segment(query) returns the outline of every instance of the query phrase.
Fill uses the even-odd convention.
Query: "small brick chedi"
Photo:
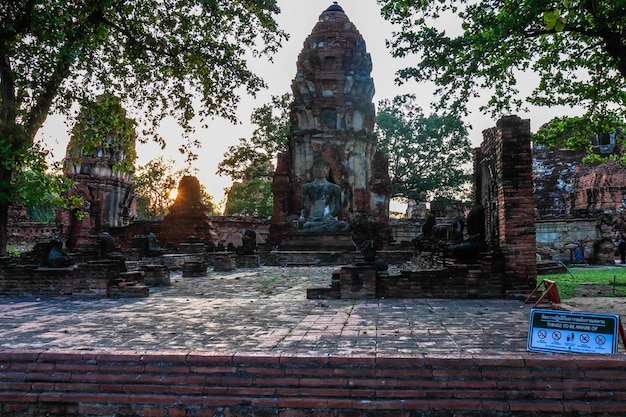
[[[315,180],[315,167],[322,159],[328,166],[327,180],[341,189],[341,209],[336,219],[347,223],[349,232],[357,243],[370,239],[386,240],[389,235],[389,208],[390,186],[386,157],[377,149],[377,139],[374,133],[375,111],[373,102],[374,84],[370,76],[372,64],[363,38],[339,5],[334,3],[320,15],[319,21],[304,43],[304,47],[298,58],[296,75],[292,83],[291,124],[289,151],[279,154],[273,184],[274,204],[270,240],[278,244],[288,235],[302,214],[303,204],[302,186]]]
[[[184,176],[179,183],[177,196],[175,201],[169,208],[169,213],[164,217],[158,239],[161,244],[171,243],[178,244],[185,242],[192,236],[201,241],[215,244],[219,243],[219,237],[215,230],[210,218],[210,210],[201,200],[201,190],[199,180],[194,176]]]

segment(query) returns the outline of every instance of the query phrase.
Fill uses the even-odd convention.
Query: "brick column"
[[[495,156],[497,173],[498,225],[499,231],[498,235],[499,245],[505,257],[506,286],[511,290],[532,289],[536,284],[537,271],[536,260],[535,216],[534,209],[532,167],[532,158],[530,144],[530,120],[523,120],[516,116],[509,116],[501,118],[497,123],[496,152]]]

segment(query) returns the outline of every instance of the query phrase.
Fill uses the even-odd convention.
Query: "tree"
[[[10,185],[12,176],[24,164],[23,156],[51,110],[67,112],[76,101],[105,91],[135,105],[145,116],[146,129],[143,137],[152,136],[164,146],[165,141],[155,133],[159,123],[166,116],[174,116],[187,133],[188,145],[198,144],[189,137],[193,129],[190,121],[197,116],[203,119],[219,116],[234,120],[240,92],[254,93],[264,86],[263,81],[248,69],[247,58],[265,56],[270,58],[288,36],[276,26],[274,15],[280,11],[275,0],[254,1],[236,0],[225,2],[192,0],[183,2],[151,0],[87,0],[82,2],[29,0],[1,2],[0,8],[0,253],[6,252],[6,233],[8,206],[15,191]]]
[[[532,140],[543,145],[561,147],[569,149],[581,149],[587,151],[581,161],[588,163],[594,162],[619,161],[621,164],[626,165],[626,150],[623,145],[626,144],[626,136],[624,132],[625,125],[623,120],[618,119],[616,115],[610,114],[606,114],[601,123],[588,123],[587,119],[583,117],[556,117],[543,126],[540,127],[536,133],[532,135]],[[595,152],[593,148],[594,143],[593,138],[599,134],[614,134],[615,143],[622,145],[617,149],[622,153],[613,153],[603,156]]]
[[[420,56],[415,66],[400,70],[398,80],[433,81],[437,86],[438,108],[446,108],[460,115],[466,114],[468,100],[486,93],[492,96],[482,110],[489,110],[495,118],[501,113],[521,110],[527,104],[550,107],[556,105],[579,106],[587,110],[582,117],[566,122],[573,129],[567,137],[571,146],[587,143],[589,132],[605,133],[623,125],[626,114],[626,1],[622,0],[495,0],[458,1],[454,0],[429,0],[418,2],[406,0],[379,0],[384,18],[401,26],[388,45],[396,57]],[[529,71],[537,75],[537,83],[529,92],[521,94],[518,78],[530,83]]]
[[[471,177],[467,169],[471,156],[471,149],[465,126],[459,118],[452,115],[443,115],[433,114],[425,116],[422,110],[416,103],[415,95],[402,95],[390,100],[382,100],[378,106],[376,131],[379,139],[378,146],[388,159],[392,186],[392,196],[420,201],[438,198],[464,198]]]
[[[76,215],[81,216],[84,203],[78,196],[66,196],[65,193],[74,187],[73,181],[63,173],[59,163],[50,168],[46,160],[48,153],[40,143],[35,143],[24,156],[22,167],[12,178],[12,186],[17,190],[16,201],[26,206],[29,215],[33,220],[43,222],[54,222],[56,208],[60,207],[74,211]]]
[[[188,172],[188,168],[174,172],[173,169],[174,160],[164,161],[162,156],[150,161],[144,165],[139,167],[133,179],[135,186],[135,193],[137,208],[137,214],[138,218],[159,217],[166,215],[169,207],[173,202],[173,194],[177,187],[178,181],[184,174]]]
[[[112,168],[117,171],[124,172],[133,172],[136,159],[137,124],[135,120],[127,117],[127,112],[123,107],[119,98],[109,94],[102,94],[94,99],[82,99],[80,109],[75,123],[71,131],[71,135],[67,150],[65,164],[79,164],[84,162],[85,158],[91,158],[98,154],[109,155],[109,160],[115,162]]]
[[[212,215],[216,215],[218,214],[218,210],[216,205],[214,202],[213,197],[208,191],[205,185],[204,184],[200,184],[201,203],[208,207],[211,216]]]
[[[271,191],[272,182],[268,180],[260,178],[256,178],[251,180],[243,182],[235,182],[227,191],[226,198],[227,198],[224,211],[224,215],[242,215],[265,216],[271,216],[273,208],[273,197]]]
[[[229,175],[233,180],[260,178],[271,178],[273,174],[271,167],[271,162],[279,152],[287,150],[288,140],[288,134],[290,129],[289,116],[289,104],[292,96],[286,93],[280,96],[271,96],[271,102],[253,110],[250,121],[256,127],[252,134],[251,138],[240,138],[238,145],[229,147],[228,151],[224,154],[224,160],[218,164],[217,175]]]
[[[170,160],[164,161],[163,157],[158,157],[139,167],[134,177],[135,191],[135,195],[137,203],[137,215],[139,218],[160,217],[165,216],[168,212],[169,207],[173,204],[175,197],[174,191],[176,191],[180,179],[185,175],[191,175],[191,169],[187,167],[174,171],[174,160]],[[212,213],[215,209],[212,196],[207,192],[205,187],[201,184],[202,202],[209,207]]]
[[[218,164],[217,175],[227,175],[238,182],[234,183],[227,191],[224,215],[243,214],[268,216],[272,214],[273,198],[271,188],[274,166],[272,162],[278,153],[287,150],[288,144],[288,134],[290,129],[289,116],[289,105],[291,98],[291,94],[284,94],[280,96],[272,96],[271,102],[253,110],[251,117],[251,123],[256,126],[250,139],[240,137],[238,145],[229,147],[228,151],[224,154],[225,159]]]

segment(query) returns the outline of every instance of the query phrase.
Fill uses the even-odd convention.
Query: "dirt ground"
[[[622,286],[614,287],[610,285],[588,284],[583,284],[579,286],[576,296],[562,301],[563,303],[571,306],[586,312],[594,312],[608,314],[618,314],[622,317],[626,317],[626,289]]]

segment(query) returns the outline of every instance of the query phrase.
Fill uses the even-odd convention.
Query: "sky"
[[[280,27],[290,34],[290,38],[273,58],[273,63],[268,62],[267,58],[250,61],[251,68],[267,82],[269,88],[258,93],[256,99],[244,94],[237,113],[240,123],[235,125],[228,121],[217,119],[211,121],[207,129],[198,128],[194,136],[202,142],[202,148],[198,150],[198,159],[191,166],[198,169],[196,176],[218,204],[224,197],[224,189],[233,183],[229,177],[216,176],[217,165],[222,161],[229,146],[237,144],[239,138],[250,136],[254,128],[248,121],[253,110],[269,102],[271,96],[291,92],[290,86],[296,72],[296,61],[305,40],[317,22],[321,13],[332,4],[332,0],[277,0],[282,12],[276,18]],[[376,88],[375,103],[383,99],[390,99],[397,95],[412,93],[416,96],[425,113],[430,113],[429,106],[433,100],[434,86],[411,81],[398,86],[395,81],[397,71],[416,62],[416,58],[397,59],[392,57],[384,42],[391,37],[394,27],[380,16],[380,7],[375,0],[340,0],[338,3],[363,36],[373,64],[372,77]],[[169,144],[164,151],[155,143],[137,144],[138,161],[135,166],[140,166],[161,155],[166,159],[173,159],[179,168],[184,166],[185,157],[177,151],[181,138],[181,131],[173,120],[166,120],[159,131]],[[68,128],[61,115],[50,115],[37,137],[53,149],[54,160],[62,160],[69,138]],[[473,105],[474,110],[465,121],[471,125],[470,140],[473,146],[478,146],[482,139],[482,131],[496,125],[496,120],[477,111],[481,99]],[[518,114],[522,119],[530,118],[532,132],[553,117],[562,115],[562,109],[551,109],[541,108]]]

